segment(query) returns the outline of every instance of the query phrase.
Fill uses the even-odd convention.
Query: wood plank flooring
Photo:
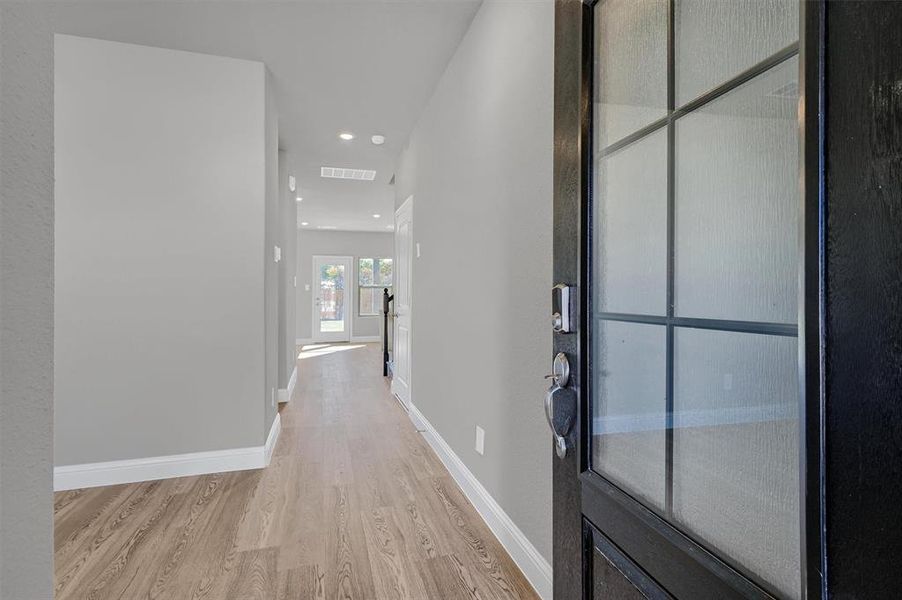
[[[535,593],[390,394],[379,367],[381,353],[377,345],[326,345],[305,347],[298,362],[298,387],[293,400],[281,409],[282,430],[271,465],[266,469],[61,492],[55,496],[55,582],[57,599],[256,599],[327,600],[338,599],[489,600],[538,598]]]

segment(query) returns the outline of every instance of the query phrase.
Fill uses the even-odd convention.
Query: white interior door
[[[409,197],[395,213],[394,312],[395,310],[393,353],[394,369],[391,389],[405,407],[410,407],[410,358],[411,336],[410,332],[411,320],[411,268],[413,239],[412,234],[412,210],[413,198]]]
[[[351,337],[351,320],[354,303],[351,296],[353,288],[352,281],[352,261],[351,257],[313,256],[313,339],[317,342],[349,342]]]

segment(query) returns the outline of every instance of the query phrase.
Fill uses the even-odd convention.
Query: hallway
[[[511,599],[536,597],[532,589],[388,391],[379,369],[380,348],[371,345],[312,345],[299,350],[298,385],[293,401],[281,406],[282,431],[270,466],[265,469],[60,492],[55,495],[55,586],[57,599],[114,598],[306,599],[310,598]]]

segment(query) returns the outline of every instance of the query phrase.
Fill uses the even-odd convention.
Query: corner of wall
[[[0,411],[0,598],[50,598],[53,594],[53,501],[52,497],[53,341],[53,187],[51,178],[53,153],[52,106],[52,36],[43,7],[0,3],[0,216]]]

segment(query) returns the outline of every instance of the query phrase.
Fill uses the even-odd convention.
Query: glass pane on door
[[[592,460],[594,468],[635,497],[661,512],[665,509],[666,423],[666,330],[663,326],[601,320],[596,329],[594,359],[597,368],[595,401],[592,406]]]
[[[597,309],[604,312],[661,315],[666,314],[667,220],[667,129],[661,129],[600,159],[595,173],[595,195],[594,228],[595,250],[594,261],[598,295]]]
[[[717,87],[796,42],[798,38],[798,0],[674,0],[676,105],[681,106],[710,90]]]
[[[667,56],[668,2],[664,0],[604,0],[596,7],[595,24],[596,70],[594,99],[598,124],[595,130],[596,148],[600,149],[667,115]]]
[[[589,355],[591,469],[647,507],[771,594],[795,599],[801,596],[798,351],[798,61],[794,53],[798,32],[798,3],[785,0],[599,0],[594,9],[595,43],[590,261],[592,310]],[[686,103],[717,87],[719,92],[706,102],[685,107]]]
[[[345,332],[347,315],[345,299],[346,279],[345,264],[321,264],[319,270],[318,296],[319,308],[319,333],[340,333]]]
[[[798,184],[797,59],[788,60],[695,111],[675,120],[675,309],[677,316],[788,323],[797,322]]]
[[[772,585],[785,596],[795,597],[800,589],[799,472],[799,437],[797,337],[694,329],[674,328],[673,487],[673,519],[689,533]]]

